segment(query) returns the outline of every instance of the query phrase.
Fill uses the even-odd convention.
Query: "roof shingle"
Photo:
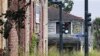
[[[52,6],[51,6],[49,7],[48,8],[48,17],[50,21],[54,21],[59,19],[59,9],[56,8]],[[68,13],[64,11],[62,11],[62,15],[63,21],[68,21],[68,20],[72,21],[73,20],[84,21],[84,19],[82,19],[82,18]]]

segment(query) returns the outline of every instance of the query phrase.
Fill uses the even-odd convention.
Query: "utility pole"
[[[90,24],[91,18],[90,19],[91,13],[88,13],[88,0],[85,0],[85,24],[84,22],[85,26],[84,32],[85,36],[85,42],[84,40],[85,50],[84,48],[85,52],[84,50],[85,55],[84,53],[85,56],[89,56],[89,53],[88,55],[89,51],[89,45],[88,41],[89,43],[88,38],[88,27],[91,26],[91,22]]]
[[[62,1],[59,1],[55,0],[57,1],[53,0],[55,1],[50,0],[51,3],[56,4],[59,6],[59,45],[60,43],[59,48],[60,56],[63,56],[63,29],[62,16],[62,9],[63,5]]]
[[[59,30],[60,28],[59,33],[59,37],[60,47],[59,52],[60,50],[60,56],[63,56],[63,52],[62,54],[63,50],[63,35],[62,22],[62,2],[60,2],[59,7],[59,25],[60,23]]]

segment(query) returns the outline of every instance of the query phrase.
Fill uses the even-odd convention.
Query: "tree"
[[[96,18],[93,22],[94,33],[94,37],[96,38],[94,38],[95,48],[100,48],[100,44],[99,46],[100,42],[100,17]]]
[[[69,14],[71,10],[72,12],[73,4],[74,4],[72,0],[68,0],[68,4],[64,9],[64,11],[68,12]]]
[[[18,36],[16,28],[16,25],[14,21],[12,20],[11,19],[12,23],[11,22],[12,26],[12,27],[9,33],[9,39],[8,37],[9,44],[8,42],[9,47],[8,45],[9,49],[9,56],[18,56]]]
[[[74,2],[72,0],[68,0],[67,4],[69,5],[65,6],[64,7],[64,11],[67,11],[65,12],[70,13],[72,10]],[[49,2],[48,1],[48,6],[52,6],[53,5],[55,7],[57,7],[57,5],[53,4]]]
[[[4,36],[7,40],[8,38],[8,47],[9,51],[8,49],[9,55],[10,56],[18,56],[18,49],[19,45],[17,44],[19,44],[18,40],[19,42],[18,38],[19,40],[18,36],[19,37],[18,31],[19,33],[18,28],[20,25],[21,27],[21,24],[17,24],[20,22],[18,21],[23,21],[23,17],[25,13],[25,12],[21,7],[20,9],[21,5],[20,6],[19,8],[19,0],[8,0],[8,9],[5,14],[5,16],[7,19],[7,20],[4,26],[5,28],[4,32]],[[21,4],[23,4],[22,2]],[[24,1],[23,0],[23,2],[24,2]],[[19,20],[19,19],[20,19],[21,20]]]

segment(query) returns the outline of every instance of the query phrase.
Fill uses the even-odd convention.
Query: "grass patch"
[[[60,55],[58,49],[55,47],[51,47],[53,48],[50,48],[48,52],[48,56],[59,56]]]
[[[84,56],[84,50],[83,52],[79,51],[76,51],[66,52],[64,50],[63,55],[64,56]],[[51,47],[48,52],[48,56],[60,56],[59,51],[56,47]],[[89,52],[89,56],[100,56],[100,51],[96,50],[91,50],[93,51]]]
[[[89,54],[89,56],[100,56],[100,51],[96,50],[92,50]]]

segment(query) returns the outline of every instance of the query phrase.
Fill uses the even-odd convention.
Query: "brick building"
[[[5,13],[6,16],[7,12],[6,11],[10,12],[15,13],[15,15],[13,14],[11,14],[15,16],[13,16],[11,16],[7,15],[7,19],[6,23],[8,21],[12,27],[9,33],[8,31],[7,34],[10,34],[7,37],[8,42],[7,43],[5,42],[4,41],[2,37],[0,37],[0,48],[4,48],[5,47],[2,47],[6,45],[9,51],[8,51],[10,56],[18,56],[18,46],[22,48],[21,49],[25,52],[21,53],[25,56],[25,55],[28,56],[29,56],[29,48],[31,41],[31,40],[33,33],[35,33],[39,39],[39,41],[38,50],[40,51],[40,55],[44,56],[47,55],[48,47],[48,31],[47,33],[48,29],[47,31],[48,27],[47,29],[48,24],[47,26],[48,21],[47,14],[47,5],[48,7],[47,2],[49,1],[45,0],[47,1],[41,0],[19,0],[21,1],[17,0],[0,0],[0,19],[5,17],[4,16],[4,15],[1,14],[4,13]],[[23,12],[24,11],[25,11],[24,15],[26,16],[24,17],[19,18],[13,17],[16,16],[18,17],[20,17],[16,15],[16,10],[17,11],[19,11],[21,8]],[[24,19],[23,21],[19,21],[22,19]],[[15,20],[16,18],[18,21],[18,22]],[[0,34],[0,36],[2,35],[3,37],[3,34]],[[9,27],[4,28],[6,29],[6,28],[8,29]],[[0,27],[1,29],[1,25]],[[20,25],[22,26],[19,26]]]

